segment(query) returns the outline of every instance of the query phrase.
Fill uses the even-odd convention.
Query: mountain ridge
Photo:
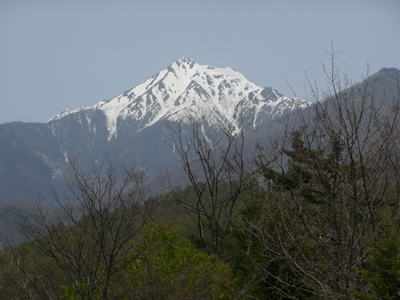
[[[211,113],[209,123],[215,123],[229,124],[239,128],[238,119],[242,111],[250,111],[254,120],[262,114],[274,117],[282,115],[285,111],[293,109],[294,104],[300,107],[308,106],[308,102],[297,98],[289,98],[284,96],[277,91],[268,87],[264,89],[250,81],[242,74],[228,67],[224,68],[218,68],[207,65],[200,65],[190,58],[182,57],[142,83],[109,100],[104,100],[91,107],[82,107],[73,111],[66,110],[50,119],[47,124],[75,113],[91,110],[102,110],[107,118],[107,126],[110,139],[117,134],[119,125],[128,117],[138,122],[138,131],[150,126],[163,119],[174,120],[182,118],[184,114],[190,114],[195,116]],[[256,126],[257,121],[252,124]]]

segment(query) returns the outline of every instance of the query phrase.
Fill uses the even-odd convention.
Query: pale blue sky
[[[199,63],[222,67],[228,66],[242,73],[253,82],[263,87],[270,86],[288,96],[293,95],[285,79],[289,82],[298,96],[305,96],[303,85],[305,73],[323,89],[325,85],[321,64],[329,64],[329,57],[325,51],[330,49],[332,39],[336,51],[341,51],[337,63],[342,70],[347,69],[352,80],[358,80],[366,71],[367,62],[371,64],[370,73],[376,72],[383,67],[400,67],[400,0],[321,1],[234,1],[191,1],[187,0],[153,1],[81,1],[67,0],[37,1],[0,0],[0,123],[13,121],[44,122],[66,108],[74,109],[84,105],[92,105],[104,99],[110,99],[144,81],[183,55]]]

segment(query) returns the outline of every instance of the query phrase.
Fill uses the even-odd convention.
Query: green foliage
[[[400,299],[400,237],[398,232],[393,224],[386,221],[382,228],[380,236],[378,240],[372,243],[372,250],[370,253],[370,259],[366,264],[366,268],[360,271],[361,276],[369,285],[369,292],[362,292],[352,291],[359,299],[369,300],[376,299],[393,300]]]
[[[130,254],[132,262],[126,275],[127,279],[126,286],[132,287],[128,299],[147,299],[151,298],[164,299],[229,299],[229,295],[227,287],[231,275],[228,265],[220,261],[216,255],[208,255],[197,250],[194,245],[185,239],[179,239],[177,231],[168,231],[162,226],[156,226],[147,236],[142,248]]]
[[[286,243],[288,251],[287,255],[296,255],[297,247],[290,237],[282,235],[282,227],[283,222],[293,221],[295,213],[286,216],[282,213],[281,208],[278,203],[265,198],[264,192],[254,188],[248,195],[241,210],[242,223],[237,225],[233,231],[231,241],[233,250],[231,262],[236,281],[244,295],[243,299],[285,299],[292,297],[296,299],[313,299],[312,294],[308,292],[303,282],[300,281],[292,267],[289,257],[284,255],[279,255],[279,247],[283,246],[276,243],[276,239]],[[311,241],[308,241],[302,246],[306,247],[311,245]],[[300,230],[301,227],[297,225],[292,225]],[[298,240],[299,244],[304,241]],[[285,284],[290,281],[290,285]]]
[[[162,196],[155,209],[156,213],[160,217],[179,231],[180,235],[187,238],[196,245],[199,249],[216,254],[223,254],[226,242],[229,238],[231,226],[237,215],[238,209],[242,203],[242,199],[241,195],[237,195],[234,204],[228,204],[231,191],[230,182],[220,182],[218,185],[218,197],[213,198],[208,190],[202,191],[200,200],[192,185],[187,186],[183,189],[177,188]],[[216,238],[218,234],[219,251],[213,250],[213,242]],[[198,182],[203,185],[206,183]]]
[[[0,253],[0,295],[2,299],[42,299],[45,294],[48,298],[57,298],[62,286],[68,284],[68,280],[64,271],[51,259],[39,251],[30,243],[24,243]]]
[[[187,240],[179,238],[177,231],[169,231],[161,225],[153,226],[149,225],[150,229],[146,236],[139,246],[128,255],[129,264],[126,270],[113,276],[113,295],[119,295],[119,299],[231,299],[231,293],[229,287],[231,272],[229,266],[219,260],[217,256],[210,256],[197,250],[194,245]],[[70,288],[64,285],[61,295],[63,299],[78,299],[78,295]],[[102,294],[91,296],[91,299],[102,299]],[[80,281],[79,285],[83,287],[86,283]]]

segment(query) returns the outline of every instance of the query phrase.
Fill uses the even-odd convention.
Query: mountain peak
[[[221,127],[229,125],[240,126],[241,117],[245,115],[251,115],[253,119],[253,125],[256,126],[256,121],[268,115],[275,116],[281,115],[284,111],[291,108],[290,99],[271,89],[268,93],[259,86],[250,81],[242,74],[228,67],[224,68],[218,68],[207,65],[201,65],[186,57],[182,57],[144,82],[108,101],[99,102],[89,110],[99,110],[103,112],[107,120],[107,128],[110,135],[109,138],[116,137],[118,129],[125,121],[134,122],[137,132],[162,120],[177,120],[189,115],[197,117],[206,116],[209,124]],[[57,120],[71,113],[67,112],[50,120]]]
[[[184,56],[180,58],[175,62],[190,64],[197,63],[192,59]]]
[[[171,64],[169,67],[173,69],[177,67],[178,68],[188,69],[192,69],[195,65],[200,65],[193,60],[189,58],[186,57],[182,57],[172,63]]]

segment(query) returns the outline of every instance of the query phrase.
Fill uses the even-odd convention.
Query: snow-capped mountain
[[[240,118],[250,119],[254,127],[258,126],[265,118],[275,118],[294,108],[308,106],[307,102],[299,99],[286,97],[271,88],[262,88],[251,82],[242,74],[230,68],[217,68],[206,65],[201,65],[188,58],[184,57],[179,59],[146,81],[108,101],[102,101],[91,107],[85,107],[72,111],[66,110],[50,119],[48,123],[61,119],[69,115],[81,112],[98,110],[104,113],[106,120],[106,125],[109,135],[109,139],[116,136],[119,128],[124,126],[124,120],[135,121],[137,130],[139,131],[152,125],[161,120],[176,120],[188,115],[197,116],[207,116],[207,121],[212,125],[220,126],[226,124],[230,124],[238,127]]]
[[[102,163],[109,156],[117,157],[122,164],[129,164],[136,161],[150,167],[149,177],[156,176],[159,171],[177,167],[179,163],[178,157],[167,143],[169,133],[164,125],[177,120],[185,122],[187,117],[198,118],[207,122],[205,128],[223,129],[227,126],[238,129],[245,123],[247,129],[262,127],[269,130],[273,120],[298,107],[306,107],[309,103],[299,99],[286,97],[272,88],[263,88],[249,81],[245,76],[230,68],[218,68],[206,65],[201,65],[185,57],[174,62],[149,79],[110,100],[100,102],[90,107],[83,107],[73,110],[66,110],[55,116],[45,123],[26,123],[18,122],[0,125],[0,182],[0,201],[15,197],[20,199],[36,194],[39,189],[46,190],[50,184],[54,186],[62,186],[62,177],[68,165],[68,159],[77,159],[81,162],[96,161]]]

